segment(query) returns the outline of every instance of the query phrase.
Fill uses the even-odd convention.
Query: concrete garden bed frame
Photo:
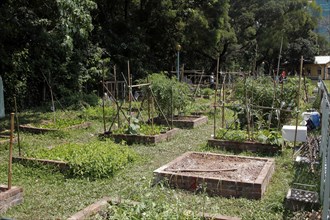
[[[207,116],[197,115],[192,115],[190,116],[174,116],[173,119],[173,126],[180,128],[191,129],[195,128],[199,126],[207,123],[208,119],[208,117]],[[162,118],[156,117],[158,118],[154,118],[154,122],[157,124],[160,124],[167,125],[166,120]],[[170,125],[171,123],[171,118],[168,118],[168,121]]]
[[[68,127],[64,129],[59,129],[41,128],[35,127],[29,124],[19,126],[22,131],[25,131],[37,134],[38,133],[42,133],[53,132],[60,131],[68,129],[82,129],[90,127],[92,123],[90,122],[85,122],[85,123],[74,125]]]
[[[8,188],[6,185],[0,185],[0,214],[5,212],[11,207],[22,203],[23,201],[23,189],[19,187],[14,186],[9,189]]]
[[[178,128],[174,128],[164,133],[163,133],[155,135],[145,135],[125,134],[110,134],[105,136],[113,137],[114,138],[116,142],[124,141],[128,144],[138,143],[143,144],[153,144],[158,143],[163,141],[167,141],[171,139],[179,130]]]
[[[241,142],[235,141],[231,141],[216,139],[209,139],[208,141],[208,145],[219,149],[224,150],[236,152],[240,152],[244,151],[255,152],[265,153],[274,154],[281,152],[281,146],[270,144],[265,144],[257,142],[251,142],[247,141]]]
[[[286,208],[290,210],[295,211],[307,210],[309,211],[313,210],[317,210],[320,208],[319,197],[317,192],[311,191],[302,190],[300,189],[290,188],[286,196],[285,203]]]
[[[244,197],[250,199],[261,199],[265,192],[268,184],[275,169],[275,163],[274,159],[266,158],[225,155],[209,153],[188,152],[154,171],[154,183],[164,182],[168,184],[172,187],[192,191],[205,190],[210,196],[237,197]]]
[[[115,198],[105,197],[92,204],[68,218],[68,220],[76,220],[91,219],[93,215],[100,213],[107,208],[109,204],[115,205],[126,204],[134,206],[134,205],[138,205],[139,203],[134,201],[128,200],[124,200],[119,198],[113,199]],[[201,219],[209,220],[240,220],[240,218],[234,217],[225,216],[217,214],[201,213],[198,214],[199,217],[200,215]]]

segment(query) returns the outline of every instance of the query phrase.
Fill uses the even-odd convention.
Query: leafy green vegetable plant
[[[153,124],[155,125],[153,125],[140,123],[140,122],[138,119],[134,118],[131,119],[131,123],[130,125],[126,125],[119,129],[113,131],[113,133],[118,134],[130,134],[149,135],[156,135],[161,133],[167,130],[167,127],[160,125]]]
[[[255,137],[255,141],[266,144],[271,144],[281,146],[284,142],[282,137],[280,133],[276,131],[262,130],[260,130],[253,133],[253,137]],[[219,139],[231,141],[236,141],[240,142],[249,141],[248,136],[246,131],[240,130],[229,130],[221,128],[217,130],[216,137],[214,138]]]
[[[35,127],[41,128],[54,129],[62,129],[67,128],[71,126],[81,124],[86,121],[82,120],[84,119],[76,118],[64,118],[66,119],[58,118],[60,119],[56,119],[55,123],[52,121],[46,121],[45,123],[37,124],[31,124]]]
[[[82,177],[87,177],[92,179],[97,178],[105,178],[113,176],[115,172],[121,169],[131,162],[135,161],[137,158],[137,154],[131,149],[126,146],[119,145],[109,141],[97,141],[92,143],[84,144],[69,143],[60,145],[51,149],[44,149],[36,151],[30,151],[26,153],[26,157],[32,157],[42,159],[58,160],[68,162],[70,167],[69,174],[73,176]]]

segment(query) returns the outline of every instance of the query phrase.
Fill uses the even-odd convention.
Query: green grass
[[[141,202],[146,205],[150,213],[160,210],[174,210],[173,213],[164,214],[164,218],[178,214],[185,210],[191,210],[196,213],[201,212],[215,213],[232,216],[237,216],[243,219],[289,219],[292,213],[285,211],[283,203],[286,194],[295,177],[294,166],[292,160],[292,153],[291,149],[285,149],[281,155],[274,156],[276,163],[276,169],[263,199],[259,200],[250,200],[242,198],[236,199],[230,199],[219,197],[210,197],[204,194],[195,194],[187,191],[158,186],[152,187],[153,179],[153,171],[188,151],[207,151],[223,153],[228,153],[204,146],[213,133],[213,119],[209,118],[208,124],[191,130],[180,130],[178,135],[171,141],[149,146],[137,144],[129,147],[142,157],[136,163],[130,164],[116,172],[113,177],[92,180],[87,178],[70,178],[52,169],[46,167],[26,166],[17,163],[13,164],[13,185],[24,187],[24,203],[9,210],[2,215],[17,219],[65,219],[87,206],[105,196],[115,197],[119,196],[125,199]],[[98,141],[98,134],[103,132],[103,124],[98,120],[94,120],[91,128],[79,130],[71,130],[65,133],[42,134],[38,135],[26,133],[21,133],[22,153],[32,149],[51,148],[59,145],[69,143],[93,143]],[[2,184],[6,184],[7,178],[7,168],[8,148],[0,148],[0,180]],[[52,114],[36,113],[29,112],[22,115],[21,121],[36,121],[47,117],[51,118]],[[1,125],[8,126],[8,118],[0,121]],[[125,214],[128,220],[132,210],[128,210]],[[252,153],[243,153],[241,155],[260,156]],[[15,144],[14,155],[19,153]],[[72,112],[72,115],[79,115],[79,112]],[[219,118],[216,124],[220,124]]]
[[[323,80],[324,83],[327,88],[328,91],[330,91],[330,80]]]

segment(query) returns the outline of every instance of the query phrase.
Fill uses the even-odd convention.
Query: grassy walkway
[[[142,156],[141,160],[116,174],[113,178],[90,181],[86,179],[66,178],[61,174],[46,168],[27,167],[17,164],[13,165],[13,184],[24,188],[24,203],[8,211],[5,215],[16,219],[64,219],[104,196],[120,196],[126,199],[138,201],[151,201],[156,204],[161,204],[165,209],[202,211],[240,217],[244,219],[285,219],[283,203],[285,195],[293,178],[293,165],[291,161],[291,153],[288,149],[281,155],[276,157],[276,170],[265,196],[262,200],[256,201],[244,199],[227,199],[219,197],[209,197],[203,194],[194,194],[189,192],[161,187],[152,187],[153,170],[167,163],[183,153],[189,151],[204,151],[221,152],[216,150],[205,148],[206,142],[213,132],[213,119],[208,124],[193,130],[181,130],[173,140],[152,146],[135,145],[131,146]],[[68,134],[56,135],[33,135],[26,133],[22,134],[23,143],[28,147],[39,146],[48,147],[67,142],[86,142],[96,140],[96,134],[102,131],[102,125],[95,121],[93,127],[83,131],[72,131]],[[0,183],[6,183],[7,178],[7,159],[8,151],[6,146],[0,146]]]

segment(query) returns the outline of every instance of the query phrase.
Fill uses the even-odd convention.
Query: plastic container
[[[310,115],[310,119],[311,119],[315,127],[319,127],[320,125],[320,114],[317,112],[312,112]]]
[[[285,141],[294,141],[295,134],[296,128],[296,126],[288,125],[284,125],[282,128],[282,136]],[[301,142],[306,142],[307,140],[307,127],[305,126],[297,126],[297,132],[296,141]]]

